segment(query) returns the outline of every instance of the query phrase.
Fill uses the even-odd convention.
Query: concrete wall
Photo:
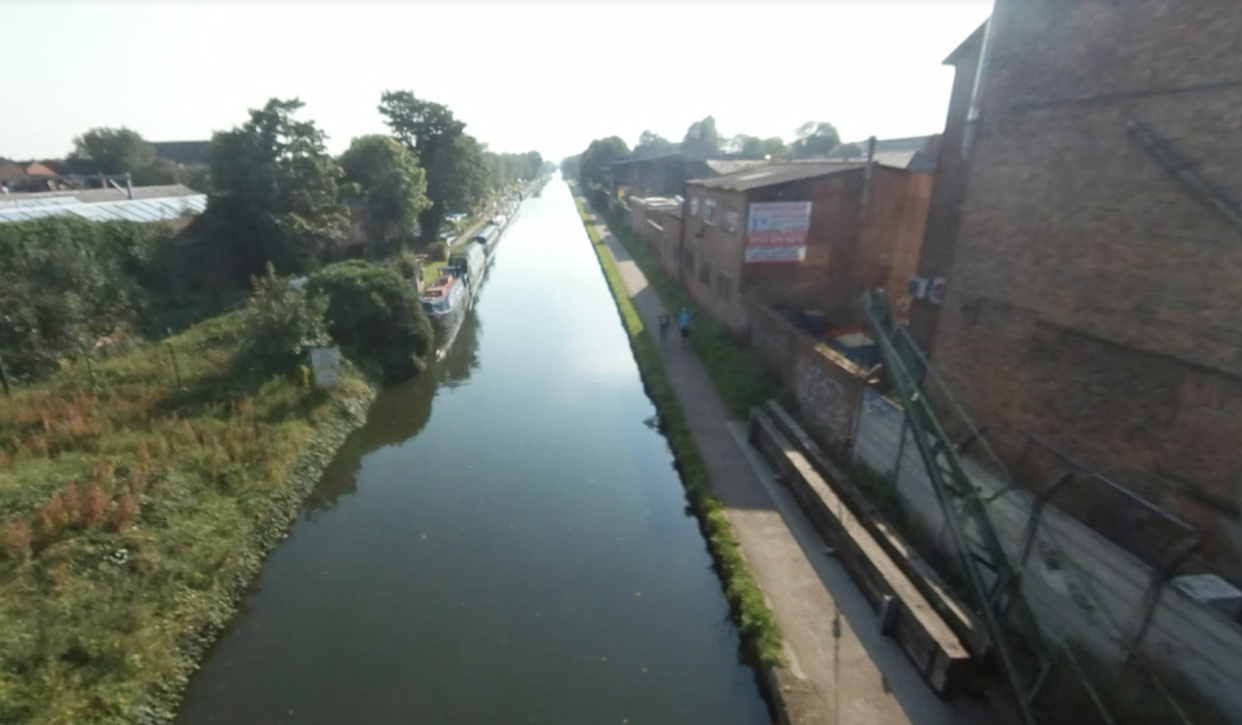
[[[992,54],[985,73],[978,140],[971,153],[968,186],[933,349],[934,362],[970,412],[990,427],[992,439],[1012,465],[1017,463],[1028,434],[1044,436],[1086,463],[1215,532],[1214,562],[1236,581],[1242,581],[1242,445],[1242,402],[1242,247],[1239,230],[1168,176],[1125,131],[1128,120],[1145,122],[1198,162],[1194,169],[1235,199],[1242,200],[1242,95],[1237,86],[1218,83],[1242,78],[1241,13],[1233,0],[1138,0],[1065,3],[1061,0],[998,0],[995,11]]]
[[[1086,645],[1106,662],[1119,665],[1140,624],[1142,604],[1154,572],[1152,568],[1056,508],[1048,505],[1043,511],[1032,551],[1023,569],[1024,588],[1042,626],[1053,635]],[[1242,626],[1166,587],[1140,643],[1141,651],[1185,678],[1208,700],[1221,709],[1231,722],[1242,721]],[[895,489],[907,513],[922,524],[949,554],[951,547],[939,504],[910,435],[902,448],[902,409],[869,388],[862,397],[852,455],[854,460],[883,475],[895,477]],[[1030,495],[1018,488],[992,502],[989,513],[1007,551],[1017,559],[1032,508]],[[996,492],[1004,488],[1000,480],[978,464],[967,461],[968,473],[986,491]]]

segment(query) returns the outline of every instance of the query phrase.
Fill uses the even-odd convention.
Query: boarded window
[[[699,270],[699,280],[701,284],[710,285],[711,281],[711,268],[707,263],[703,263]]]
[[[718,272],[717,277],[716,293],[719,298],[726,301],[731,298],[733,281],[731,276],[722,272]]]
[[[703,221],[707,224],[715,224],[716,200],[708,199],[704,201]]]
[[[737,209],[728,206],[723,214],[723,229],[729,233],[736,233],[739,227],[740,215]]]
[[[689,215],[692,217],[696,217],[698,214],[699,200],[697,197],[693,197],[690,199],[689,210]]]

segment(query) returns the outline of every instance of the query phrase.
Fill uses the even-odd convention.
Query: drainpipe
[[[992,44],[994,15],[987,20],[976,68],[966,120],[963,133],[962,148],[962,159],[968,158],[973,147],[976,136],[979,121],[982,89],[990,57]]]
[[[864,171],[863,186],[859,210],[860,221],[865,212],[868,200],[871,181],[873,175],[875,150],[877,142],[877,138],[873,135],[868,140],[866,165]]]

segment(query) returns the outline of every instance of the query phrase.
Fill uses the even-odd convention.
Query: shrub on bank
[[[427,252],[428,258],[433,261],[440,262],[445,262],[449,259],[450,251],[448,244],[443,241],[436,241],[427,246]]]
[[[131,328],[146,305],[148,294],[142,283],[154,281],[148,271],[168,235],[160,226],[124,222],[92,222],[76,218],[50,217],[31,221],[0,224],[0,349],[10,372],[20,377],[42,374],[57,367],[58,360],[77,357],[98,338]]]
[[[433,331],[414,289],[394,270],[357,261],[345,261],[328,266],[313,275],[308,285],[308,294],[327,298],[326,316],[328,331],[346,353],[364,362],[377,365],[386,381],[398,381],[416,374],[422,367],[422,360],[432,346]]]
[[[243,336],[242,346],[236,359],[236,367],[241,370],[268,373],[288,372],[305,362],[309,349],[330,343],[325,315],[329,301],[322,296],[293,289],[287,281],[277,276],[270,262],[265,275],[254,279],[254,293],[243,310],[241,327]]]

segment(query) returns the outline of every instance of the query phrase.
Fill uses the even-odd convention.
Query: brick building
[[[1020,478],[1044,447],[1027,436],[1035,436],[1214,534],[1204,554],[1236,581],[1242,572],[1242,339],[1242,86],[1242,12],[1234,0],[1139,0],[1092,2],[1053,0],[997,0],[989,29],[978,31],[948,59],[958,72],[938,162],[939,173],[920,263],[920,276],[945,278],[943,304],[914,303],[912,330],[932,350],[933,362]],[[1145,520],[1115,508],[1112,524],[1142,532]]]
[[[932,182],[931,172],[893,168],[880,164],[818,162],[769,164],[711,179],[690,181],[686,186],[681,239],[671,258],[679,260],[678,277],[699,303],[736,333],[749,330],[747,298],[791,313],[814,312],[829,326],[857,325],[861,320],[860,298],[865,287],[880,286],[897,299],[904,297],[907,278],[915,271]],[[778,261],[757,245],[752,217],[770,203],[810,203],[803,250]]]

